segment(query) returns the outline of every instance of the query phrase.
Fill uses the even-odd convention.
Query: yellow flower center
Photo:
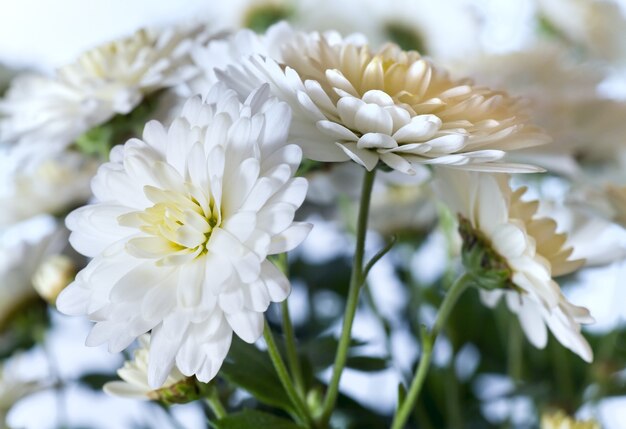
[[[136,228],[149,236],[134,238],[127,243],[127,250],[135,256],[145,258],[158,258],[157,263],[167,265],[184,263],[207,252],[206,246],[211,236],[212,231],[221,224],[221,215],[220,210],[212,197],[207,197],[198,189],[187,183],[188,192],[184,193],[163,190],[149,186],[144,187],[145,195],[155,204],[142,211],[133,212],[117,218],[120,225]]]

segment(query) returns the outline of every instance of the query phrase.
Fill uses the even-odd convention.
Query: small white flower
[[[40,214],[63,215],[73,208],[87,201],[91,194],[89,183],[96,171],[97,165],[94,161],[89,160],[77,153],[69,152],[62,152],[58,155],[44,160],[26,168],[17,168],[19,156],[12,153],[0,155],[0,205],[2,209],[0,213],[0,227],[5,227]]]
[[[559,342],[588,362],[593,359],[591,348],[580,332],[580,323],[594,322],[587,309],[573,305],[567,301],[553,277],[573,272],[584,264],[584,260],[570,260],[573,248],[566,246],[567,236],[556,232],[556,223],[552,219],[537,217],[538,201],[522,201],[526,189],[522,187],[514,191],[510,188],[506,174],[497,176],[480,173],[443,170],[437,172],[438,177],[437,186],[441,197],[466,225],[471,239],[494,251],[499,264],[509,271],[510,288],[489,291],[481,290],[481,297],[487,305],[493,306],[504,296],[510,310],[517,314],[524,332],[534,346],[544,348],[547,342],[547,325]]]
[[[33,286],[32,279],[34,275],[45,260],[52,255],[60,254],[67,245],[67,232],[63,229],[55,229],[54,222],[50,219],[42,218],[25,225],[18,225],[7,231],[0,238],[0,283],[0,331],[8,319],[17,309],[33,300],[38,298],[38,294]],[[21,228],[36,229],[41,231],[34,238],[22,238]],[[17,235],[18,239],[7,239],[13,235]]]
[[[151,387],[148,382],[148,375],[150,336],[149,334],[145,334],[139,337],[139,347],[133,352],[133,361],[126,361],[121,369],[116,372],[123,381],[115,381],[106,383],[103,388],[106,393],[115,396],[138,399],[151,400],[159,399],[159,392]],[[176,367],[173,367],[160,389],[166,389],[188,378],[180,372]]]
[[[46,387],[44,383],[34,380],[27,380],[18,374],[20,367],[24,361],[21,355],[17,355],[0,364],[0,429],[12,429],[8,425],[6,419],[11,409],[18,401],[27,396],[41,390]]]
[[[32,148],[32,153],[39,151],[57,151],[70,144],[79,136],[94,126],[105,122],[117,114],[127,114],[140,103],[144,96],[160,89],[175,86],[194,76],[198,72],[191,63],[189,53],[194,45],[205,41],[209,38],[200,26],[184,30],[167,29],[160,31],[140,30],[133,35],[95,48],[82,54],[75,63],[59,68],[54,77],[34,75],[23,75],[14,80],[4,100],[0,100],[0,116],[5,116],[0,121],[0,143],[15,143]]]
[[[353,160],[371,170],[380,162],[405,173],[414,174],[415,164],[435,164],[464,169],[487,171],[538,171],[535,167],[501,162],[507,151],[547,143],[550,139],[538,129],[529,124],[518,99],[511,98],[507,94],[476,86],[467,80],[453,80],[414,51],[405,52],[390,43],[377,52],[372,52],[363,39],[355,36],[344,39],[336,33],[298,34],[282,46],[279,60],[255,56],[218,73],[219,77],[242,96],[247,96],[254,86],[268,81],[274,95],[290,104],[295,114],[290,136],[303,148],[304,156],[317,161],[334,162]]]
[[[97,203],[80,208],[69,215],[66,222],[72,232],[70,242],[78,252],[94,259],[59,296],[56,306],[65,313],[88,316],[97,322],[86,341],[91,346],[107,342],[111,352],[121,351],[144,332],[152,330],[148,382],[153,388],[162,385],[175,362],[182,373],[206,382],[215,376],[229,348],[233,331],[247,342],[254,342],[261,334],[264,324],[263,314],[270,303],[284,300],[290,292],[289,280],[265,257],[291,250],[306,237],[311,225],[293,222],[295,212],[305,198],[307,183],[304,178],[292,178],[301,160],[301,151],[297,145],[286,145],[291,113],[288,106],[268,97],[268,87],[257,90],[242,104],[234,93],[219,85],[212,88],[204,103],[198,96],[189,100],[179,118],[167,129],[154,120],[146,125],[142,140],[133,139],[111,151],[111,162],[103,165],[91,184]]]

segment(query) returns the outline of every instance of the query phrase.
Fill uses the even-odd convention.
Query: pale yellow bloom
[[[577,420],[569,416],[562,411],[559,411],[555,413],[546,413],[542,415],[540,429],[600,429],[599,423],[594,420]]]

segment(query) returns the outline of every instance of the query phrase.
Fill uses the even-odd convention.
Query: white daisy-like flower
[[[577,163],[573,159],[574,155],[580,163],[613,160],[622,146],[615,142],[621,142],[626,131],[626,125],[622,119],[626,114],[626,103],[608,99],[598,93],[598,85],[606,78],[597,66],[574,59],[561,45],[542,43],[525,50],[506,54],[477,56],[457,61],[454,67],[455,72],[471,76],[482,84],[505,89],[512,94],[529,100],[532,106],[530,113],[533,121],[545,129],[554,140],[553,144],[528,149],[514,154],[517,159],[540,164],[551,170],[575,176],[580,173]]]
[[[97,203],[77,209],[65,220],[72,233],[69,241],[78,252],[94,259],[59,296],[56,306],[64,313],[87,316],[97,322],[86,341],[91,346],[107,342],[112,353],[124,349],[138,336],[152,329],[148,380],[151,387],[161,386],[175,363],[182,373],[205,382],[215,377],[229,348],[233,331],[247,342],[254,342],[261,334],[264,324],[263,314],[270,303],[284,300],[290,292],[290,284],[284,275],[266,259],[268,255],[290,251],[306,237],[311,225],[293,222],[295,211],[306,197],[307,181],[293,176],[301,160],[300,147],[286,144],[290,118],[289,106],[269,97],[267,86],[256,91],[242,104],[236,94],[219,85],[212,88],[204,103],[198,96],[189,100],[179,118],[167,129],[154,120],[146,125],[142,140],[133,139],[111,151],[111,162],[103,165],[91,184]]]
[[[304,156],[317,161],[332,162],[354,160],[371,171],[379,162],[397,170],[413,175],[416,164],[436,164],[472,170],[526,172],[540,170],[529,166],[501,162],[507,151],[546,143],[550,140],[541,130],[529,124],[518,100],[504,93],[473,85],[469,80],[453,80],[414,51],[403,51],[391,43],[374,53],[369,47],[351,39],[344,39],[337,34],[300,34],[281,46],[281,64],[270,57],[253,56],[217,74],[242,96],[248,95],[255,85],[268,82],[277,97],[289,103],[295,115],[290,136],[303,148]]]
[[[159,390],[170,388],[175,385],[188,379],[174,366],[162,386],[155,390],[148,384],[148,375],[150,336],[149,334],[144,334],[138,338],[139,346],[133,353],[133,360],[125,362],[122,368],[117,371],[118,375],[124,381],[115,381],[106,383],[102,389],[108,394],[121,397],[148,400],[155,400],[159,399],[161,395]]]
[[[19,143],[24,146],[34,146],[33,151],[62,149],[92,127],[107,121],[116,114],[126,114],[139,104],[143,97],[160,89],[174,86],[194,76],[198,72],[190,60],[190,51],[195,44],[205,42],[209,37],[202,27],[194,27],[186,30],[166,29],[161,31],[141,30],[129,37],[114,41],[85,52],[73,63],[60,68],[53,77],[27,74],[15,79],[3,100],[0,100],[0,120],[0,143]]]
[[[26,365],[26,359],[21,355],[17,355],[0,364],[0,429],[11,429],[14,427],[8,425],[7,418],[9,413],[16,403],[27,396],[41,390],[47,386],[43,382],[36,380],[28,380],[23,378],[24,368],[19,368]]]
[[[62,152],[57,156],[44,160],[26,169],[17,167],[18,163],[14,154],[0,154],[0,205],[2,209],[0,213],[0,227],[6,227],[40,214],[63,215],[77,206],[85,203],[91,195],[91,191],[89,183],[96,171],[98,165],[95,161],[87,159],[78,153],[70,152]]]
[[[60,254],[67,245],[67,231],[61,228],[56,228],[54,222],[48,218],[40,218],[26,224],[17,225],[3,233],[0,237],[0,277],[2,281],[0,285],[0,330],[4,329],[4,326],[15,313],[23,306],[38,298],[38,294],[33,285],[33,277],[44,261],[51,256]],[[25,237],[20,229],[38,230],[39,232],[33,237]]]
[[[592,360],[591,348],[580,332],[580,323],[594,322],[587,309],[576,306],[567,301],[553,277],[573,272],[584,264],[584,260],[570,260],[573,249],[566,244],[567,236],[556,232],[557,226],[553,219],[537,217],[538,201],[523,201],[524,187],[513,191],[509,185],[507,175],[496,176],[482,173],[443,170],[438,172],[437,188],[442,198],[459,218],[465,246],[481,245],[490,252],[490,262],[500,270],[508,272],[507,287],[493,290],[481,290],[481,299],[491,307],[504,297],[510,310],[517,314],[523,329],[531,343],[538,348],[544,348],[547,342],[547,326],[559,342],[588,362]]]

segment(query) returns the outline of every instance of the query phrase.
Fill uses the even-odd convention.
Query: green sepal
[[[195,401],[202,397],[203,388],[199,382],[193,377],[189,377],[181,381],[170,386],[152,391],[149,395],[150,399],[158,401],[165,405],[183,404]]]

